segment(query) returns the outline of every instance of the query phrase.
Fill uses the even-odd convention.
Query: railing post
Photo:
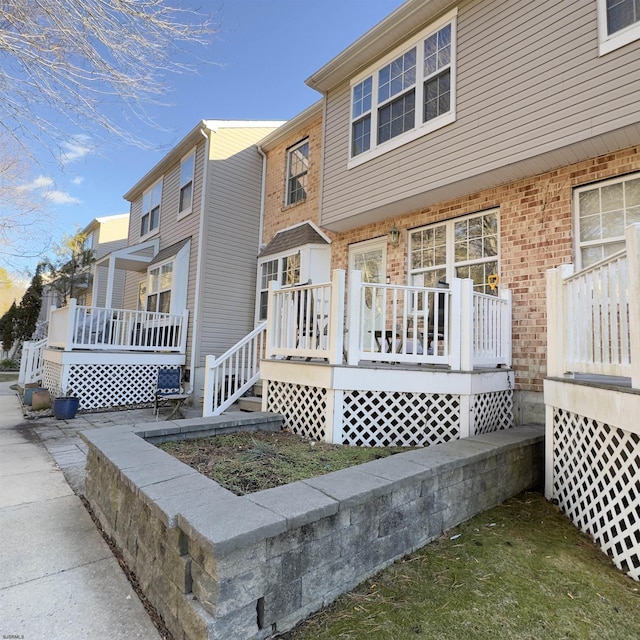
[[[449,365],[452,370],[461,370],[461,325],[462,321],[461,316],[462,311],[461,307],[462,287],[461,285],[462,281],[458,278],[453,278],[449,286],[450,296],[449,327],[444,329],[449,331]]]
[[[547,376],[556,377],[562,376],[565,371],[565,341],[564,312],[564,280],[573,273],[573,264],[566,264],[553,269],[549,269],[546,273],[547,293]]]
[[[466,278],[461,280],[460,291],[460,370],[465,371],[473,371],[474,345],[474,338],[473,334],[475,329],[474,324],[473,299],[473,279]]]
[[[327,325],[329,333],[328,350],[328,359],[330,364],[343,364],[344,327],[345,271],[341,269],[337,269],[333,271],[332,278],[331,296],[330,305],[330,312]]]
[[[640,390],[640,223],[636,223],[626,228],[625,233],[627,256],[628,282],[628,296],[630,331],[630,353],[632,388]]]
[[[76,323],[77,303],[75,298],[70,298],[68,306],[68,315],[64,351],[71,351],[73,347],[76,328]]]
[[[185,355],[186,351],[189,313],[188,309],[184,309],[182,316],[181,328],[180,343],[180,353]]]
[[[347,325],[348,334],[347,345],[348,343],[347,364],[350,366],[357,366],[360,359],[360,327],[361,323],[360,312],[360,296],[362,284],[362,275],[360,270],[350,271],[349,277],[348,296],[347,300],[348,308],[347,314],[348,326]]]
[[[267,304],[267,320],[266,333],[265,356],[266,359],[273,357],[273,351],[275,346],[276,326],[276,322],[281,322],[281,318],[276,318],[275,315],[277,312],[280,316],[283,309],[277,309],[275,302],[275,293],[281,288],[277,281],[273,280],[269,282]]]
[[[500,329],[500,334],[502,341],[502,348],[506,366],[511,367],[512,365],[512,293],[510,289],[501,290],[500,298],[506,301],[502,308],[502,313],[500,319],[501,326]]]
[[[216,357],[212,355],[207,355],[205,361],[204,395],[203,402],[203,417],[211,417],[213,413],[214,384],[215,380],[214,369]]]
[[[25,378],[27,367],[27,361],[29,360],[30,354],[29,356],[31,343],[30,341],[24,341],[23,343],[22,352],[18,382],[21,386],[25,384]]]

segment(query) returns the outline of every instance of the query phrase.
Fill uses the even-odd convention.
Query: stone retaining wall
[[[147,442],[187,438],[239,429],[279,429],[279,419],[269,414],[252,414],[229,421],[229,416],[182,421],[155,426],[136,425],[84,432],[83,437],[88,445],[86,496],[108,534],[114,538],[131,570],[177,640],[258,640],[293,627],[296,623],[404,555],[439,537],[442,532],[532,486],[541,485],[543,474],[544,427],[521,427],[407,452],[300,482],[239,497]]]

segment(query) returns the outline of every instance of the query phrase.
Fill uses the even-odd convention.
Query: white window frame
[[[268,294],[269,282],[275,280],[283,287],[294,286],[301,283],[302,257],[300,249],[263,257],[258,263],[257,284],[256,309],[256,321],[261,322],[266,319],[261,312],[262,306],[262,298]],[[297,278],[293,281],[287,282],[285,278],[287,271],[286,265],[289,259],[297,256]],[[270,280],[266,281],[266,286],[263,286],[262,277],[263,265],[274,262],[278,263],[274,272],[275,277]]]
[[[436,222],[409,230],[408,235],[408,258],[407,269],[409,286],[414,283],[414,277],[433,270],[444,269],[446,282],[450,282],[456,275],[456,268],[493,262],[497,263],[497,276],[501,273],[500,260],[500,209],[494,208],[455,218]],[[468,260],[456,260],[455,253],[455,224],[495,213],[496,219],[496,234],[497,240],[496,255]],[[414,235],[424,230],[437,228],[438,227],[445,227],[445,264],[432,267],[426,267],[412,268],[412,260]],[[478,291],[481,285],[483,289],[482,293],[497,294],[498,289],[494,290],[488,289],[488,281],[480,285],[476,283],[473,290]],[[436,281],[433,286],[437,285]]]
[[[155,235],[159,232],[162,203],[163,179],[157,181],[148,189],[143,193],[141,209],[140,230],[140,239],[143,240]],[[151,225],[154,221],[154,212],[157,208],[156,224],[152,228]],[[148,221],[146,227],[146,231],[142,232],[145,227],[145,217]],[[157,189],[157,205],[154,197]]]
[[[622,29],[611,34],[608,33],[608,26],[606,0],[597,0],[597,14],[599,47],[599,55],[602,56],[628,44],[636,40],[640,39],[640,19],[636,22]]]
[[[193,209],[195,175],[196,153],[195,148],[182,158],[180,166],[180,183],[178,199],[178,220],[190,214]],[[190,201],[188,206],[182,208],[183,206],[182,200],[184,191],[190,186],[191,188]],[[189,162],[191,163],[191,169],[190,174],[184,175],[185,171]]]
[[[450,124],[456,120],[456,64],[457,42],[457,16],[458,12],[457,7],[431,24],[411,40],[396,49],[364,72],[353,78],[350,84],[349,111],[349,132],[348,169],[354,168],[370,160]],[[378,144],[378,115],[379,109],[407,93],[411,87],[403,88],[401,92],[395,93],[387,102],[377,103],[379,71],[408,52],[416,47],[416,76],[414,85],[415,91],[415,120],[414,127],[390,139]],[[423,123],[424,95],[424,85],[428,77],[424,75],[424,41],[430,36],[442,29],[446,24],[451,24],[451,54],[449,67],[450,75],[450,110],[449,111]],[[353,96],[354,88],[370,77],[372,82],[370,115],[370,148],[353,157],[353,134],[354,124],[366,117],[366,110],[354,117],[353,110]],[[443,73],[440,68],[437,73]]]
[[[307,181],[309,165],[309,138],[307,137],[286,150],[287,152],[285,195],[285,202],[286,206],[291,206],[305,202],[307,198]],[[305,145],[307,146],[307,153],[306,157],[307,165],[306,169],[302,172],[294,175],[291,173],[292,169],[292,160],[293,154]],[[291,185],[294,180],[303,182],[302,187],[304,191],[304,196],[295,200],[291,200]]]
[[[573,191],[574,241],[574,250],[575,262],[577,271],[590,265],[583,265],[582,250],[591,247],[602,247],[604,251],[603,259],[623,248],[625,240],[624,229],[633,222],[628,220],[627,210],[633,207],[637,209],[640,205],[631,205],[627,204],[626,195],[622,210],[624,217],[621,234],[617,236],[611,236],[590,241],[581,241],[580,194],[591,191],[600,190],[608,186],[640,179],[640,173],[634,173],[585,185],[580,187],[576,187]],[[605,249],[608,245],[612,246],[609,250]],[[602,215],[602,208],[599,213]]]
[[[147,270],[146,298],[145,309],[149,312],[162,312],[159,310],[161,294],[169,292],[169,300],[169,310],[161,313],[171,313],[173,299],[173,290],[175,274],[175,269],[174,258],[155,265]],[[162,270],[171,264],[171,281],[168,286],[162,287]],[[157,296],[155,309],[149,309],[149,298],[153,296]],[[155,290],[152,286],[152,276],[153,272],[158,272],[157,281],[158,285]]]

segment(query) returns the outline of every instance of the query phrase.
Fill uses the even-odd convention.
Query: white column
[[[630,331],[630,352],[632,387],[640,390],[640,223],[635,223],[627,228],[625,232],[627,255],[629,315]]]
[[[266,333],[265,358],[268,359],[273,357],[274,344],[276,333],[276,323],[278,322],[278,318],[276,318],[276,313],[281,314],[283,309],[277,309],[275,303],[275,292],[279,290],[281,285],[276,281],[269,281],[267,308]]]
[[[510,289],[506,289],[501,292],[500,297],[506,301],[503,310],[502,315],[500,320],[501,324],[501,329],[500,333],[503,343],[502,348],[505,359],[505,363],[508,367],[512,367],[512,306],[512,293]]]
[[[553,269],[549,269],[546,273],[547,295],[547,376],[558,377],[563,375],[565,371],[565,343],[564,310],[564,279],[573,274],[573,265],[566,264]]]
[[[347,317],[348,337],[347,342],[348,346],[347,363],[351,366],[357,366],[360,359],[360,328],[361,324],[360,311],[360,300],[362,281],[361,272],[358,270],[350,272],[349,277],[348,295],[347,302],[348,308]]]
[[[204,394],[203,403],[203,417],[209,417],[213,415],[213,408],[214,388],[216,387],[215,362],[216,358],[212,355],[207,355],[205,362]]]
[[[460,299],[460,369],[463,371],[473,371],[473,333],[475,329],[474,325],[473,304],[473,280],[466,278],[461,280]]]
[[[328,320],[328,336],[329,364],[342,364],[343,358],[344,333],[345,323],[344,313],[345,309],[345,271],[341,269],[335,269],[332,275],[332,282],[330,306],[330,312]]]
[[[553,419],[554,407],[545,404],[545,479],[544,494],[546,499],[550,500],[554,497],[553,486],[553,467],[554,463],[553,452],[554,448],[553,437]]]

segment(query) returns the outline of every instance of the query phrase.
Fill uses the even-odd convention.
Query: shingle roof
[[[159,263],[177,254],[191,239],[191,237],[188,237],[174,244],[159,251],[149,264],[149,266]]]
[[[273,238],[260,252],[258,257],[262,257],[279,253],[298,247],[309,244],[328,244],[327,240],[309,223],[305,223],[277,233]]]

